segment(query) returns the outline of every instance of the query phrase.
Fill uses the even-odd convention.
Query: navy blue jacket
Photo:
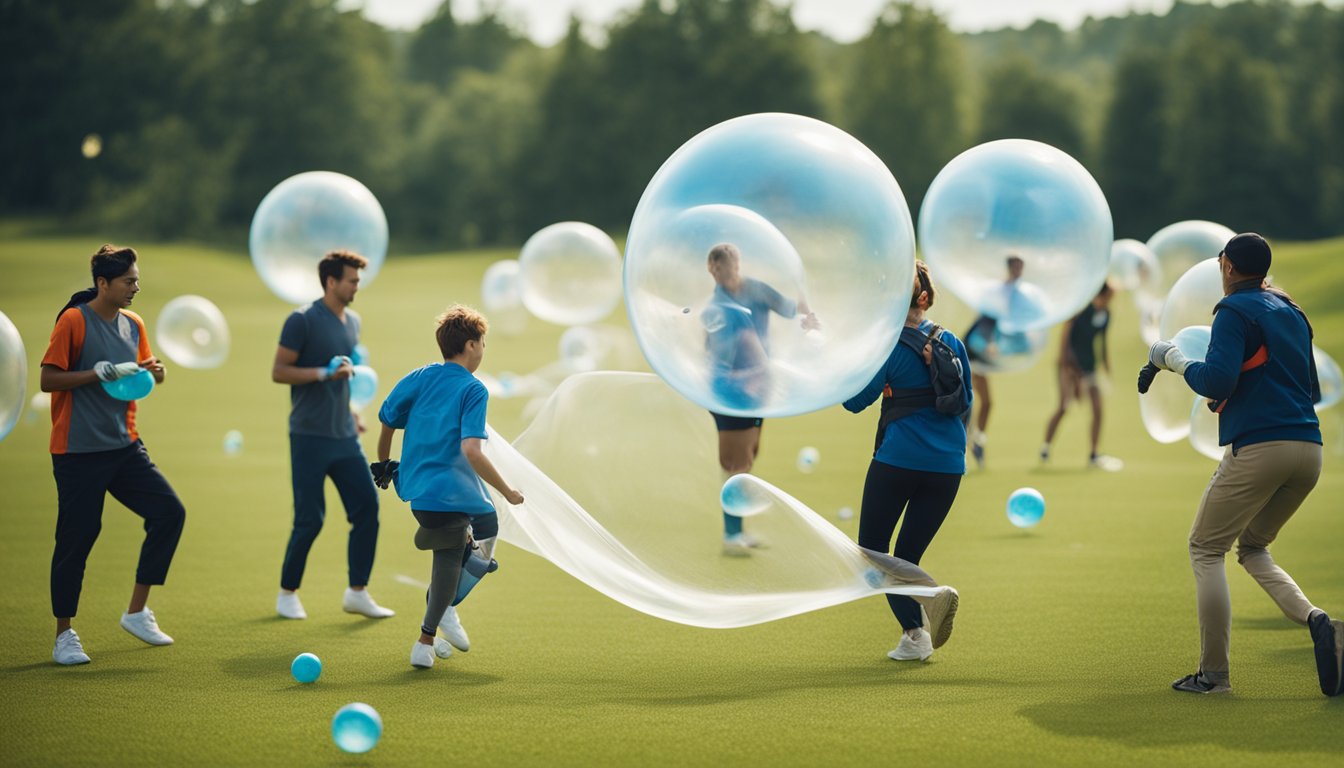
[[[1312,352],[1311,329],[1303,313],[1280,294],[1264,289],[1257,280],[1240,284],[1217,304],[1206,361],[1193,363],[1184,372],[1185,381],[1196,393],[1216,401],[1225,401],[1219,420],[1219,444],[1231,444],[1234,452],[1249,444],[1282,440],[1322,443],[1321,435],[1314,405],[1320,398],[1319,382]],[[1268,355],[1265,364],[1242,371],[1243,364],[1255,356],[1263,344]]]

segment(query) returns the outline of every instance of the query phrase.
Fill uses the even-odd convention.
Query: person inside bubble
[[[790,319],[800,316],[803,330],[819,329],[820,323],[803,298],[792,300],[764,282],[741,275],[741,250],[731,243],[719,243],[708,251],[707,268],[715,283],[714,292],[700,318],[705,329],[711,388],[717,401],[738,410],[753,410],[764,401],[770,384],[768,331],[771,312]],[[763,419],[756,417],[733,416],[712,412],[718,432],[720,465],[726,479],[734,475],[751,472],[759,450]],[[724,511],[724,555],[746,556],[763,542],[743,531],[742,518]]]
[[[994,365],[1001,355],[1020,354],[1029,351],[1030,343],[1026,333],[1004,333],[999,330],[997,317],[982,312],[974,321],[965,334],[967,351],[971,366],[971,379],[978,408],[969,433],[969,446],[978,468],[983,469],[985,457],[986,430],[992,404],[986,370]],[[1021,278],[1025,268],[1025,261],[1017,254],[1009,254],[1005,260],[1007,276],[1002,286],[992,292],[989,303],[1011,312],[1019,302]]]

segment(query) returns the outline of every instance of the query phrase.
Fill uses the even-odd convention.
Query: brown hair
[[[928,296],[928,302],[926,308],[932,308],[936,292],[927,264],[921,260],[915,259],[915,277],[921,287],[913,291],[912,298],[912,308],[916,305],[920,291],[927,292]]]
[[[326,289],[326,282],[329,277],[339,281],[342,277],[346,266],[362,269],[368,266],[368,260],[359,254],[346,250],[334,250],[325,254],[318,264],[318,275],[324,290]]]
[[[722,261],[731,256],[737,258],[740,262],[740,250],[734,245],[730,243],[721,243],[714,246],[709,250],[707,259],[709,263],[716,263]]]
[[[90,260],[91,271],[95,288],[100,277],[108,281],[125,274],[138,259],[136,251],[132,248],[119,246],[111,244],[104,244],[93,255]]]
[[[461,354],[467,342],[474,340],[478,341],[488,332],[488,322],[482,314],[471,308],[460,304],[454,305],[438,316],[435,336],[441,352],[445,360]]]

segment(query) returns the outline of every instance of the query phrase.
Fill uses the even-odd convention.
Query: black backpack
[[[938,413],[950,416],[963,416],[970,411],[964,405],[964,373],[960,359],[952,348],[941,340],[942,328],[936,324],[928,335],[915,328],[903,327],[898,343],[906,345],[922,360],[924,346],[931,347],[931,361],[927,366],[931,384],[927,387],[893,389],[888,387],[884,390],[874,452],[880,448],[887,426],[896,420],[910,415],[924,408],[933,407]]]

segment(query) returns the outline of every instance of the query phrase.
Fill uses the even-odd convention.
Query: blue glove
[[[328,379],[343,365],[353,365],[350,357],[341,355],[337,355],[332,357],[318,381],[324,381]]]

